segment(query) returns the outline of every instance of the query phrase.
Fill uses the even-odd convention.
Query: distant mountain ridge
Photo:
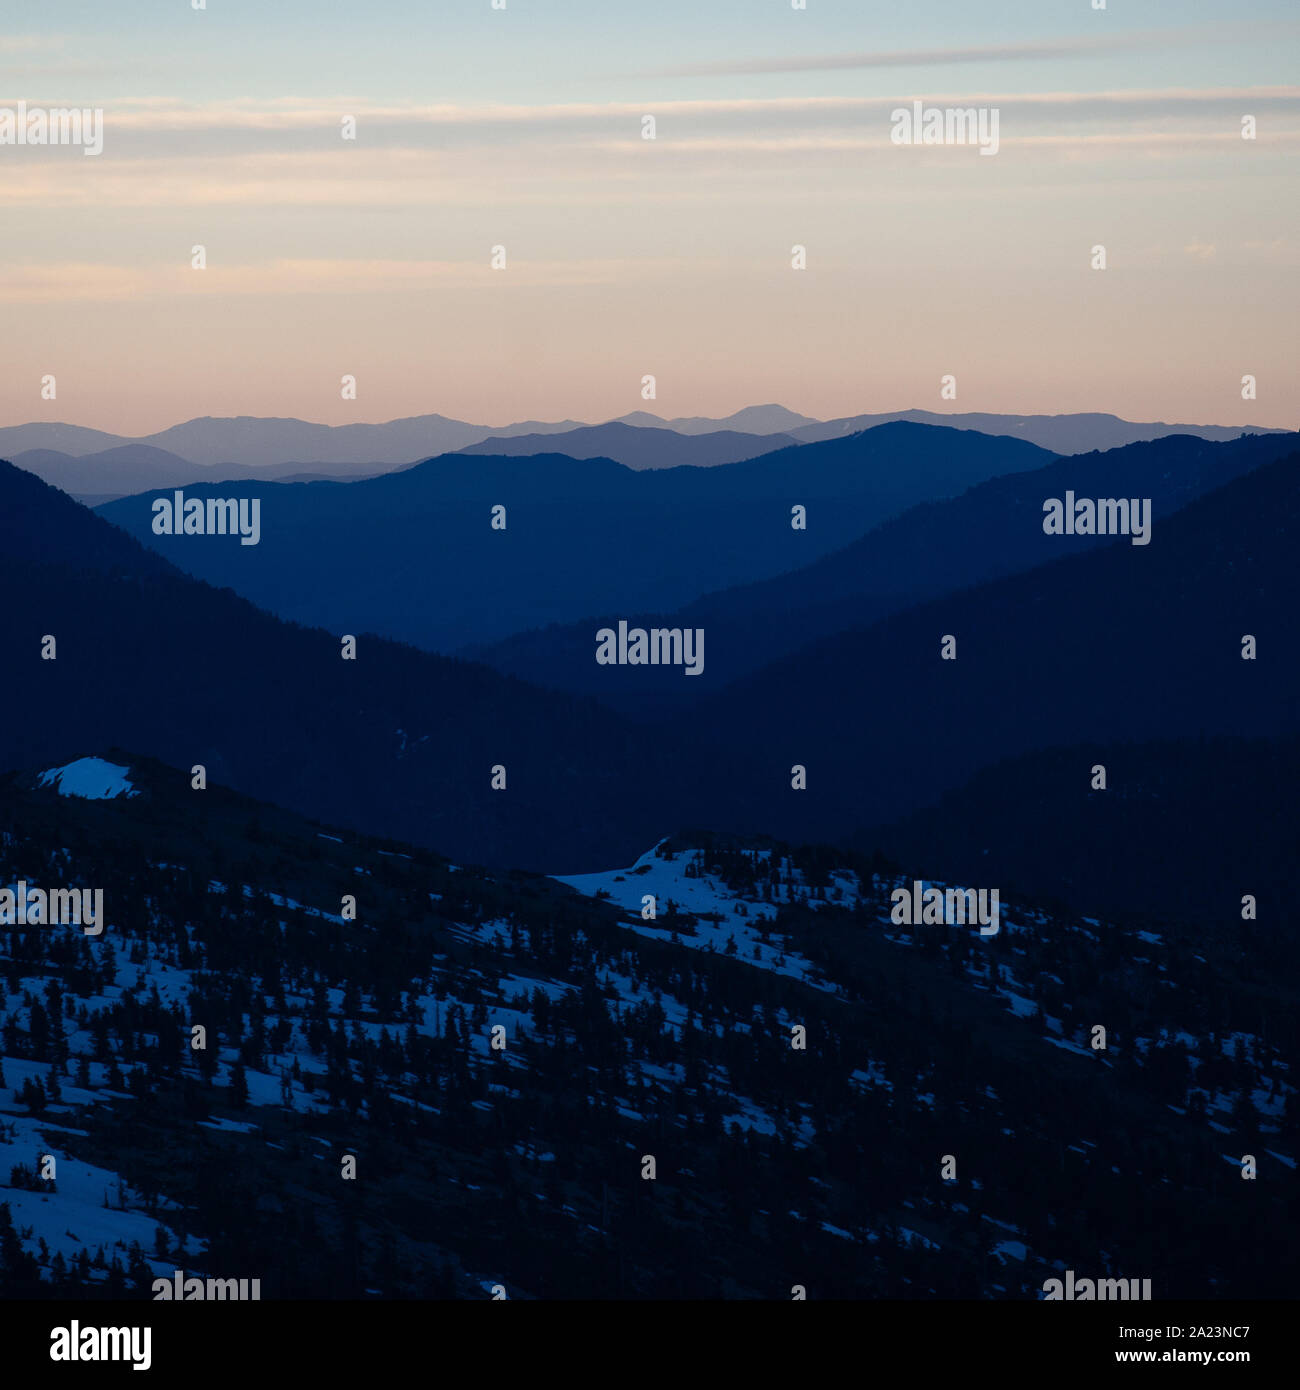
[[[898,422],[843,439],[793,446],[726,465],[635,470],[603,458],[448,454],[400,471],[340,486],[231,483],[219,495],[260,497],[261,543],[245,547],[214,537],[153,535],[151,493],[108,503],[99,513],[198,578],[229,588],[282,617],[339,632],[369,630],[434,651],[451,652],[552,622],[568,622],[617,605],[630,612],[674,608],[712,590],[778,574],[834,550],[919,501],[953,496],[990,477],[1039,468],[1053,456],[1023,441]],[[807,529],[792,527],[794,507],[806,508]],[[492,527],[495,507],[503,507],[504,529]]]
[[[1287,433],[1287,429],[1257,426],[1207,426],[1187,424],[1135,423],[1104,413],[1081,413],[1054,415],[1013,415],[980,413],[941,413],[915,409],[899,412],[853,416],[795,428],[788,431],[801,441],[813,442],[850,434],[878,425],[899,420],[945,426],[1025,439],[1058,454],[1067,455],[1116,448],[1169,435],[1188,435],[1212,441],[1226,441],[1248,433]]]
[[[479,426],[435,414],[383,422],[330,426],[289,418],[260,417],[196,418],[146,436],[130,437],[56,423],[37,422],[0,428],[0,457],[10,458],[32,450],[53,450],[74,457],[135,444],[160,449],[203,467],[241,465],[258,468],[294,462],[300,470],[311,465],[401,465],[462,448],[487,437],[557,433],[581,427],[583,422],[569,420],[558,422],[524,421],[502,427]]]
[[[620,417],[614,422],[653,428],[667,428],[682,434],[692,435],[723,431],[764,435],[780,433],[793,434],[797,429],[811,427],[821,423],[813,417],[802,415],[775,403],[745,408],[720,419],[696,416],[666,419],[645,411],[636,411]]]
[[[195,483],[245,479],[300,481],[334,478],[342,481],[389,471],[388,465],[340,464],[317,465],[289,462],[255,467],[240,464],[200,465],[167,450],[144,444],[127,444],[79,456],[47,449],[30,450],[15,455],[8,461],[91,506],[119,497],[162,488],[183,487]]]
[[[383,422],[328,426],[292,418],[201,417],[137,438],[56,422],[36,422],[0,428],[0,454],[74,494],[121,495],[151,486],[176,486],[203,477],[209,467],[275,476],[270,470],[330,476],[364,476],[448,453],[474,449],[488,441],[531,437],[528,452],[570,453],[569,447],[533,448],[539,436],[562,436],[580,458],[602,454],[634,467],[724,463],[751,455],[741,436],[773,441],[766,447],[824,441],[900,420],[1019,438],[1059,454],[1087,452],[1178,433],[1214,440],[1232,439],[1242,434],[1283,432],[1270,427],[1135,423],[1108,414],[1006,415],[908,410],[819,421],[777,405],[747,407],[727,417],[663,417],[639,410],[604,423],[519,421],[505,426],[486,426],[432,414]],[[113,450],[160,450],[184,463],[175,476],[140,477],[134,466],[148,457],[138,452],[111,457]],[[657,430],[662,451],[646,450],[626,430]],[[84,479],[68,461],[85,458],[94,475]],[[597,447],[593,432],[601,430],[619,446]],[[713,448],[685,441],[725,435]],[[77,486],[65,486],[62,477],[77,478]]]
[[[706,467],[738,462],[800,443],[789,434],[761,434],[730,430],[692,433],[680,433],[672,429],[619,422],[612,422],[551,435],[526,434],[510,438],[494,437],[457,452],[468,455],[521,456],[542,453],[562,453],[571,458],[609,458],[632,469],[646,469],[685,466]]]

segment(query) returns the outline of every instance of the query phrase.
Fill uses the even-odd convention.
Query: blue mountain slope
[[[283,617],[344,632],[365,628],[433,650],[454,651],[468,643],[497,640],[519,630],[620,608],[630,611],[673,608],[713,589],[775,575],[837,548],[918,501],[954,495],[991,476],[1041,467],[1051,456],[1024,442],[911,424],[894,424],[841,440],[790,448],[729,465],[633,471],[606,459],[445,455],[391,475],[340,485],[234,484],[190,491],[192,496],[259,497],[262,519],[260,543],[244,547],[227,537],[153,535],[153,493],[112,502],[99,512],[196,577],[230,588]],[[791,528],[794,507],[807,510],[807,529]],[[493,507],[505,507],[505,529],[493,529]]]
[[[1300,453],[1293,453],[1214,490],[1156,525],[1149,546],[1134,546],[1126,539],[908,609],[875,624],[812,643],[695,706],[655,736],[670,741],[673,728],[719,750],[707,782],[718,789],[717,804],[701,807],[701,820],[816,839],[890,820],[934,802],[991,763],[1057,745],[1203,736],[1282,737],[1300,732],[1300,626],[1293,601],[1300,572]],[[807,791],[790,791],[794,764],[807,767]],[[1242,660],[1244,636],[1257,639],[1257,659]],[[1092,766],[1081,759],[1074,775],[1087,787]],[[956,660],[942,660],[943,641],[954,637]]]
[[[1040,469],[988,480],[955,498],[920,504],[844,547],[789,573],[710,594],[669,613],[622,615],[645,627],[703,627],[709,655],[702,677],[684,683],[673,671],[647,666],[601,667],[593,663],[594,633],[617,615],[589,615],[580,621],[516,634],[500,643],[476,645],[464,653],[504,671],[549,686],[594,694],[631,713],[661,713],[698,699],[821,637],[867,625],[925,600],[1109,543],[1107,536],[1045,536],[1041,525],[1043,499],[1074,491],[1078,496],[1149,496],[1157,522],[1212,489],[1295,450],[1300,436],[1278,433],[1214,444],[1185,435],[1057,460]]]

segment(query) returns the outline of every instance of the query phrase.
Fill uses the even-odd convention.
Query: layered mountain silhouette
[[[127,444],[80,456],[52,450],[31,450],[14,455],[10,462],[91,506],[152,489],[183,487],[193,483],[218,482],[233,479],[261,479],[283,481],[348,480],[389,470],[387,465],[278,463],[256,467],[244,464],[200,465],[166,450],[143,444]]]
[[[141,445],[164,450],[206,468],[239,465],[262,467],[290,462],[314,461],[318,465],[402,465],[445,451],[460,449],[489,436],[565,432],[583,424],[573,420],[554,422],[525,421],[502,427],[482,426],[433,414],[373,424],[330,426],[289,418],[259,417],[200,417],[136,439],[59,423],[39,422],[0,428],[0,456],[10,459],[30,450],[55,450],[75,457],[127,445]]]
[[[811,427],[821,423],[812,417],[802,415],[776,404],[748,407],[722,418],[700,417],[676,417],[668,420],[649,412],[638,411],[619,417],[618,423],[655,428],[668,428],[678,433],[690,435],[729,431],[762,435],[783,433],[790,434],[803,427]]]
[[[723,430],[691,434],[663,428],[637,427],[627,423],[613,422],[549,435],[527,434],[508,439],[492,438],[459,451],[465,454],[489,454],[497,456],[520,456],[545,453],[561,453],[576,459],[606,457],[633,469],[669,468],[679,466],[710,466],[740,461],[796,444],[790,434],[762,434]]]
[[[1188,435],[1214,441],[1230,440],[1248,432],[1263,433],[1282,432],[1255,426],[1206,426],[1157,422],[1134,423],[1106,413],[1084,413],[1026,416],[983,413],[942,413],[921,410],[861,415],[794,427],[787,431],[800,441],[811,442],[843,436],[884,423],[901,420],[1022,438],[1061,455],[1112,449],[1173,434]]]
[[[543,690],[484,668],[371,637],[360,623],[357,661],[341,661],[339,637],[281,622],[234,595],[191,579],[99,517],[20,469],[0,468],[0,570],[8,597],[0,634],[23,667],[23,680],[9,683],[0,735],[0,767],[52,764],[117,744],[162,759],[184,780],[194,764],[242,791],[375,833],[393,834],[465,859],[568,872],[621,862],[683,823],[841,843],[930,807],[1005,760],[1075,745],[1232,737],[1295,737],[1300,658],[1293,604],[1300,454],[1261,465],[1154,522],[1150,545],[1110,544],[1062,558],[895,612],[880,622],[820,638],[667,720],[635,725],[587,697]],[[1270,440],[1207,451],[1186,476],[1210,478],[1223,459],[1267,452]],[[560,460],[618,485],[670,476]],[[1113,479],[1114,459],[1075,460],[1075,481]],[[302,495],[368,495],[366,483],[284,489]],[[550,459],[485,461],[547,479]],[[1078,788],[1091,790],[1093,764],[1084,752],[1069,764]],[[701,480],[767,464],[778,456],[686,474]],[[1102,794],[1127,795],[1122,760]],[[900,424],[897,439],[927,441],[937,432]],[[793,766],[807,768],[807,790],[791,789]],[[940,659],[944,637],[955,637],[957,660]],[[1241,660],[1245,635],[1257,640],[1257,659]],[[970,525],[989,523],[997,508],[973,511]],[[937,531],[934,559],[956,538]],[[494,768],[505,769],[507,788],[491,790]],[[853,453],[870,435],[829,446]],[[40,659],[46,637],[56,640],[56,659]],[[1056,860],[1046,853],[1035,872],[1049,875]],[[919,852],[900,830],[896,849]]]
[[[408,463],[431,454],[461,448],[496,431],[433,414],[382,423],[328,426],[291,419],[234,418],[193,420],[164,430],[145,441],[178,453],[198,463],[216,465],[233,462],[259,466],[292,460],[352,464],[362,461],[392,464]],[[580,422],[568,421],[553,425],[535,422],[506,427],[508,432],[547,432],[572,428]]]
[[[1108,536],[1047,536],[1042,529],[1043,500],[1073,491],[1079,497],[1149,497],[1158,521],[1204,493],[1298,448],[1300,435],[1260,435],[1218,444],[1182,435],[1054,461],[1034,471],[991,479],[954,498],[920,504],[849,544],[795,571],[701,597],[670,613],[592,614],[577,622],[515,634],[499,643],[472,646],[464,652],[503,671],[546,685],[598,695],[618,707],[637,714],[665,712],[695,700],[815,640],[851,628],[860,628],[927,599],[1112,542]],[[600,667],[592,661],[593,633],[621,616],[644,627],[704,627],[709,657],[702,676],[685,683],[672,669],[644,666]]]
[[[203,469],[269,471],[330,476],[362,476],[477,446],[488,440],[566,436],[569,446],[530,447],[527,452],[560,452],[583,458],[599,453],[636,467],[718,463],[749,456],[749,446],[734,436],[771,437],[770,447],[840,438],[883,424],[903,420],[1023,439],[1059,454],[1099,450],[1178,433],[1214,440],[1274,431],[1258,426],[1208,426],[1129,421],[1099,413],[1034,416],[912,410],[818,421],[778,405],[751,406],[724,418],[692,417],[665,418],[637,410],[610,422],[524,421],[492,427],[431,414],[378,423],[330,426],[289,418],[239,417],[194,419],[145,436],[129,437],[59,422],[36,422],[0,428],[0,457],[31,467],[61,487],[60,479],[45,472],[41,454],[80,458],[134,446],[164,451],[201,470],[190,477],[144,478],[138,487],[123,455],[124,474],[119,482],[107,466],[92,485],[67,489],[89,495],[120,495],[149,486],[174,486],[203,476]],[[584,432],[613,426],[669,432],[677,441],[659,435],[660,450],[611,430],[612,447],[596,448]],[[691,447],[682,438],[728,435],[731,441]],[[68,471],[67,461],[50,459],[47,466]],[[667,458],[669,444],[679,452]]]
[[[7,600],[0,611],[0,635],[23,675],[7,683],[0,729],[0,767],[61,763],[107,746],[126,745],[168,763],[187,787],[193,765],[243,791],[374,833],[395,833],[467,860],[545,867],[577,864],[578,845],[614,860],[653,840],[663,821],[644,797],[637,806],[626,799],[642,775],[654,786],[668,783],[661,758],[619,719],[586,699],[539,691],[487,669],[366,636],[359,628],[356,661],[342,661],[339,638],[279,621],[232,594],[195,581],[62,493],[6,463],[0,465],[0,575]],[[506,768],[507,791],[491,791],[492,769]],[[41,659],[48,638],[54,639],[53,659]]]
[[[153,493],[109,503],[100,513],[196,576],[232,589],[283,617],[339,631],[373,630],[429,649],[447,651],[618,605],[630,612],[670,609],[713,589],[779,574],[839,547],[921,500],[953,496],[990,477],[1041,467],[1051,456],[1025,442],[899,422],[841,440],[787,448],[733,464],[635,471],[606,459],[447,455],[396,473],[349,484],[246,485],[194,490],[193,496],[259,496],[262,520],[260,543],[245,547],[228,537],[153,535]],[[807,530],[792,527],[795,507],[806,508]],[[505,529],[493,529],[494,508],[504,508]]]
[[[816,840],[892,820],[935,802],[989,764],[1053,746],[1207,736],[1291,737],[1300,729],[1300,643],[1294,599],[1300,526],[1300,454],[1294,453],[1224,485],[1157,523],[1149,546],[1133,546],[1127,539],[908,609],[868,628],[823,638],[702,702],[668,727],[688,727],[719,755],[707,784],[718,789],[716,804],[702,809],[701,820]],[[1082,758],[1074,771],[1079,787],[1089,787],[1093,766]],[[807,768],[807,790],[790,790],[794,765]],[[1244,638],[1255,638],[1258,657],[1243,660]],[[1124,796],[1122,772],[1114,770],[1109,791]],[[941,659],[947,637],[955,638],[956,660]]]

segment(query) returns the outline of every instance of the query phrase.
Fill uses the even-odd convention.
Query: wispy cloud
[[[139,266],[85,262],[11,263],[0,268],[0,304],[133,301],[154,297],[177,299],[192,295],[207,296],[365,295],[457,289],[479,295],[488,290],[524,287],[557,287],[625,283],[630,279],[667,278],[680,273],[680,263],[671,258],[621,259],[530,260],[516,257],[507,277],[490,269],[486,258],[473,262],[367,258],[294,258],[193,270],[183,257],[170,265]]]
[[[946,66],[963,64],[1082,59],[1099,54],[1159,50],[1211,42],[1217,43],[1257,39],[1260,25],[1252,26],[1248,34],[1241,26],[1217,25],[1099,35],[1079,35],[1057,40],[1031,40],[1008,44],[963,46],[816,55],[783,55],[778,57],[742,59],[680,66],[656,71],[654,76],[706,76],[806,72],[882,68]],[[1268,25],[1268,29],[1293,33],[1300,32],[1295,24]]]
[[[282,137],[302,149],[300,137],[315,140],[320,148],[362,149],[379,138],[391,149],[405,140],[446,148],[457,142],[495,140],[514,142],[533,136],[545,139],[594,133],[606,139],[620,127],[637,134],[643,114],[654,114],[660,125],[660,142],[688,132],[700,134],[705,123],[754,125],[764,120],[814,124],[871,117],[922,96],[934,104],[994,106],[1037,120],[1089,121],[1207,117],[1221,111],[1300,110],[1300,85],[1273,85],[1252,87],[1128,89],[1087,92],[944,92],[934,89],[915,89],[890,96],[806,96],[714,99],[645,99],[632,102],[530,104],[378,104],[344,96],[330,101],[293,98],[195,103],[164,97],[118,100],[105,104],[106,128],[124,138],[258,137],[257,149],[268,150],[267,138]],[[53,94],[27,95],[28,105],[61,106],[78,104]],[[344,115],[357,120],[357,141],[342,142],[339,134]],[[18,96],[0,96],[0,106],[14,106]]]

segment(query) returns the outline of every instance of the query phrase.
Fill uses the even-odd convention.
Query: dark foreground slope
[[[0,785],[0,881],[101,888],[108,922],[100,938],[44,925],[0,929],[0,1295],[105,1293],[147,1297],[158,1274],[261,1279],[263,1298],[395,1297],[626,1298],[808,1297],[1036,1298],[1049,1277],[1150,1278],[1153,1297],[1269,1297],[1287,1287],[1296,1209],[1295,992],[1295,948],[1273,931],[1143,933],[1004,901],[999,932],[889,924],[887,865],[832,851],[684,836],[626,869],[565,885],[532,876],[458,869],[438,855],[329,828],[214,787],[192,793],[165,767],[105,749],[135,795],[87,802],[13,775]],[[36,1175],[43,1154],[58,1161],[54,1185]],[[660,902],[655,922],[640,914],[647,891]]]
[[[1300,927],[1295,885],[1300,849],[1300,740],[1205,737],[1046,749],[988,767],[932,805],[890,824],[861,832],[853,841],[860,847],[883,850],[919,874],[979,875],[1031,894],[1161,929],[1166,923],[1198,921],[1234,934],[1242,917],[1244,895],[1253,898],[1256,919],[1275,931],[1293,935]],[[1101,764],[1108,769],[1108,789],[1095,791],[1078,770]]]

